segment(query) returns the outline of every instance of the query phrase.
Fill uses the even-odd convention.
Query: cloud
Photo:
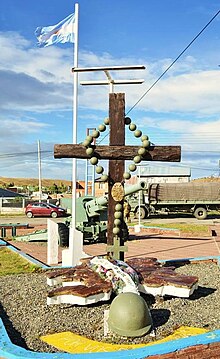
[[[71,84],[61,83],[55,84],[51,82],[44,83],[33,77],[24,73],[18,73],[8,70],[0,70],[1,91],[0,104],[0,109],[7,110],[14,109],[12,110],[34,111],[39,112],[53,110],[58,108],[61,109],[71,108]]]
[[[168,116],[153,118],[155,117],[145,117],[141,118],[141,124],[140,129],[144,129],[147,128],[149,132],[153,135],[152,142],[156,141],[158,143],[164,143],[177,144],[181,145],[184,150],[190,151],[195,151],[204,150],[209,151],[218,150],[220,151],[219,145],[220,141],[220,117],[217,119],[208,118],[208,122],[206,117],[201,117],[189,119],[190,116],[181,119],[175,118],[170,120]]]
[[[144,96],[146,92],[170,64],[174,60],[166,58],[153,62],[143,58],[132,58],[114,57],[107,53],[98,54],[82,50],[79,54],[79,63],[81,67],[145,64],[146,70],[142,71],[125,71],[111,72],[113,79],[125,79],[144,78],[144,85],[115,86],[115,92],[125,92],[126,104],[126,112],[133,107],[143,95],[142,100],[134,107],[129,115],[135,123],[152,135],[152,142],[159,144],[181,144],[183,151],[183,165],[196,164],[201,167],[214,168],[218,163],[218,157],[220,125],[220,93],[219,89],[220,77],[219,69],[214,71],[208,61],[198,59],[189,55],[182,57],[152,89]],[[0,108],[0,136],[4,147],[0,153],[16,153],[16,158],[1,158],[1,168],[10,173],[26,174],[31,177],[36,171],[36,138],[41,138],[49,128],[54,137],[48,136],[48,142],[42,145],[43,149],[50,147],[52,152],[44,161],[44,169],[47,177],[57,177],[57,173],[70,178],[71,174],[71,161],[62,160],[58,161],[53,159],[53,150],[51,142],[60,140],[61,131],[67,131],[65,126],[58,128],[55,120],[53,124],[47,118],[41,119],[40,115],[46,113],[51,114],[57,120],[62,110],[65,119],[66,111],[72,111],[73,77],[71,69],[73,63],[72,48],[52,46],[44,49],[32,48],[31,43],[19,34],[11,32],[4,33],[0,31],[0,46],[1,50],[0,65],[0,81],[1,85]],[[104,117],[108,116],[108,102],[109,86],[84,87],[79,85],[79,108],[80,130],[85,132],[85,126],[94,127],[93,123],[101,123]],[[104,72],[80,74],[79,80],[94,80],[106,78]],[[32,152],[34,147],[34,153],[31,157],[23,155],[19,158],[18,154],[26,152]],[[81,175],[83,175],[83,165],[80,164]],[[32,145],[27,140],[28,135],[31,139]],[[207,150],[205,157],[202,151]]]
[[[219,89],[220,77],[220,71],[201,71],[196,73],[184,74],[170,77],[160,82],[156,88],[151,91],[148,96],[146,96],[141,104],[142,109],[146,106],[152,110],[159,112],[188,112],[198,114],[206,114],[210,115],[218,113],[220,110],[220,93]]]
[[[38,111],[53,111],[59,109],[71,109],[73,76],[71,72],[72,62],[72,49],[53,46],[43,49],[31,48],[29,42],[21,36],[10,32],[8,33],[0,33],[0,45],[2,50],[0,61],[0,81],[4,84],[2,106],[11,105],[18,109]],[[143,111],[166,112],[177,111],[182,113],[189,112],[200,114],[207,114],[219,112],[220,106],[220,95],[219,88],[220,74],[219,70],[213,71],[199,68],[198,60],[191,56],[186,56],[177,62],[147,95],[136,106]],[[142,85],[117,86],[115,91],[126,92],[126,104],[128,108],[134,105],[146,91],[170,64],[172,59],[162,59],[153,63],[146,62],[144,58],[116,58],[107,53],[97,54],[92,52],[80,51],[79,56],[79,62],[82,67],[103,66],[138,64],[143,64],[147,67],[145,71],[118,71],[110,73],[114,79],[144,78],[146,82]],[[79,86],[79,107],[105,111],[108,107],[108,86],[99,86],[85,87]],[[90,73],[80,74],[79,80],[106,79],[104,72]]]
[[[49,125],[41,122],[37,122],[33,120],[29,120],[15,119],[5,120],[0,118],[0,127],[1,141],[5,141],[8,142],[8,139],[17,138],[20,136],[32,134],[39,132],[41,130],[45,130],[47,129]]]

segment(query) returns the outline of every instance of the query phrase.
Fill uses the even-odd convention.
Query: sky
[[[79,0],[79,38],[78,67],[145,65],[145,70],[111,72],[113,79],[144,79],[144,83],[137,85],[116,85],[113,91],[125,93],[125,112],[143,133],[149,136],[151,142],[157,145],[180,145],[182,154],[181,163],[142,162],[144,166],[152,165],[159,167],[173,166],[191,168],[192,178],[218,176],[220,171],[220,14],[215,18],[158,82],[148,91],[151,86],[161,75],[220,9],[219,1],[214,0]],[[54,160],[53,149],[55,144],[73,143],[73,75],[71,71],[73,66],[74,44],[68,43],[39,48],[34,32],[38,26],[55,25],[74,11],[75,3],[68,0],[40,0],[36,2],[28,0],[0,1],[0,85],[1,89],[0,104],[0,177],[38,177],[38,141],[40,141],[42,178],[66,179],[71,181],[72,161],[66,159]],[[87,129],[97,127],[108,117],[109,93],[109,86],[82,86],[79,82],[78,96],[77,144],[85,139]],[[105,79],[104,72],[79,74],[79,81]],[[77,179],[85,179],[85,160],[77,160]],[[126,144],[140,145],[140,139],[134,138],[133,133],[126,128]],[[108,130],[99,139],[99,143],[108,145]]]

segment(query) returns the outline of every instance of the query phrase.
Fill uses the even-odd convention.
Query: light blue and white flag
[[[64,43],[69,42],[74,43],[75,41],[75,14],[70,14],[70,15],[55,25],[46,27],[39,27],[35,30],[35,34],[38,40],[38,46],[42,47],[46,47],[57,43]]]

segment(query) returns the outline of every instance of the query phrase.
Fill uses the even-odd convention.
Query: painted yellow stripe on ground
[[[141,348],[146,346],[158,344],[173,340],[205,333],[209,331],[201,328],[187,327],[182,326],[178,329],[171,335],[161,340],[150,342],[152,343],[142,344],[127,345],[121,344],[113,344],[95,341],[79,335],[75,334],[71,332],[64,332],[46,335],[47,336],[41,336],[40,339],[48,344],[53,346],[62,351],[74,354],[86,353],[103,352],[108,352],[133,349]]]

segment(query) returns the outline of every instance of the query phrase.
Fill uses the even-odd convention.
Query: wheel
[[[33,217],[33,213],[30,211],[26,213],[26,215],[28,218],[32,218]]]
[[[206,209],[202,207],[198,207],[194,212],[195,219],[196,218],[202,220],[202,219],[206,219],[207,215],[207,211]]]
[[[53,212],[55,211],[51,212],[51,217],[53,218],[57,218],[58,214],[57,216],[57,212]]]
[[[69,245],[69,228],[66,224],[62,223],[58,223],[58,231],[59,237],[58,244],[62,247],[68,247]]]
[[[122,228],[122,237],[124,241],[127,241],[129,238],[129,232],[127,224],[124,222],[123,221]]]
[[[140,207],[140,219],[146,219],[144,218],[148,217],[149,214],[147,209],[143,207]],[[139,218],[139,207],[138,207],[135,213],[135,218]]]

